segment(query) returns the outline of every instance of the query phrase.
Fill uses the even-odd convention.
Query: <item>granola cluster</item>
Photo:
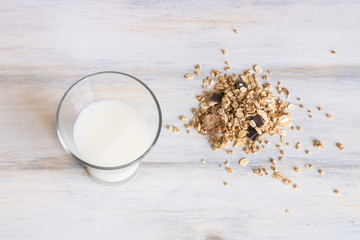
[[[272,136],[278,134],[281,136],[281,142],[285,141],[286,132],[282,127],[291,127],[291,116],[290,112],[294,107],[294,105],[275,96],[271,89],[272,85],[270,82],[260,83],[257,73],[261,73],[263,69],[259,66],[255,66],[254,71],[250,69],[246,70],[243,74],[223,74],[216,70],[212,70],[209,76],[203,80],[203,88],[208,89],[214,87],[209,91],[205,91],[203,95],[197,96],[199,103],[199,108],[193,110],[194,117],[187,127],[194,127],[200,134],[209,136],[209,140],[213,150],[224,149],[231,143],[235,147],[244,147],[243,150],[247,153],[255,153],[261,149],[260,145],[257,145],[256,141],[261,144],[264,142],[263,134],[267,133]],[[289,95],[288,89],[280,88],[282,94]]]

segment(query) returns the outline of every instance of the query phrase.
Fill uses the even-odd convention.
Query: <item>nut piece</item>
[[[184,121],[188,121],[188,118],[187,117],[182,115],[182,116],[179,117],[180,120],[186,122]]]
[[[186,79],[190,79],[190,80],[194,78],[194,75],[190,73],[188,73],[184,75],[185,80]]]
[[[337,144],[336,142],[336,146],[341,150],[345,149],[344,148],[343,144],[338,142]]]
[[[262,67],[257,65],[255,65],[254,68],[255,72],[260,73],[264,72],[263,71]]]
[[[284,211],[288,214],[291,214],[291,211],[288,209],[287,209]]]
[[[318,170],[320,174],[325,174],[325,171],[320,169]]]
[[[336,194],[339,194],[339,190],[338,189],[334,189],[334,191],[332,191]]]
[[[239,165],[244,166],[246,166],[249,162],[248,158],[244,158],[246,157],[242,158],[239,160]]]
[[[324,147],[324,146],[321,142],[320,140],[314,140],[314,143],[313,144],[315,147],[323,149]]]

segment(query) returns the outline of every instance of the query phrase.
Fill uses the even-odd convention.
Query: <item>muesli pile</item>
[[[294,109],[294,105],[288,102],[283,101],[279,96],[277,99],[271,89],[273,85],[268,82],[261,84],[257,73],[263,73],[261,66],[254,66],[254,71],[250,69],[239,75],[235,74],[224,74],[213,69],[210,74],[203,82],[203,88],[206,89],[213,86],[213,90],[204,92],[204,95],[197,96],[200,107],[193,110],[194,117],[190,123],[184,126],[188,128],[195,128],[200,134],[209,136],[209,140],[213,150],[224,149],[231,143],[235,147],[242,147],[246,153],[255,153],[261,149],[260,144],[264,144],[264,139],[262,134],[266,133],[272,136],[278,134],[280,135],[282,144],[285,140],[286,131],[282,128],[291,126],[291,116],[290,111]],[[278,91],[288,96],[290,92],[285,88],[278,87]]]

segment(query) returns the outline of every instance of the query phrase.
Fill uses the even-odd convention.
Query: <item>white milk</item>
[[[149,140],[148,124],[143,116],[132,106],[122,101],[113,99],[108,99],[95,102],[84,109],[77,118],[74,125],[73,132],[74,142],[81,158],[88,163],[98,166],[105,167],[117,167],[133,161],[143,154],[146,150]],[[112,182],[119,181],[125,177],[118,174],[131,176],[136,170],[138,165],[137,163],[130,172],[126,173],[126,169],[114,170],[101,170],[89,168],[90,174],[105,181]]]

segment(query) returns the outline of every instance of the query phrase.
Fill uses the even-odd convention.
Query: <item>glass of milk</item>
[[[58,107],[56,123],[58,137],[65,150],[73,157],[85,165],[91,177],[102,184],[111,185],[117,185],[125,183],[135,177],[140,162],[149,152],[156,142],[160,134],[162,118],[160,106],[153,92],[142,82],[138,79],[125,73],[108,71],[95,73],[85,77],[73,84],[63,97]]]

